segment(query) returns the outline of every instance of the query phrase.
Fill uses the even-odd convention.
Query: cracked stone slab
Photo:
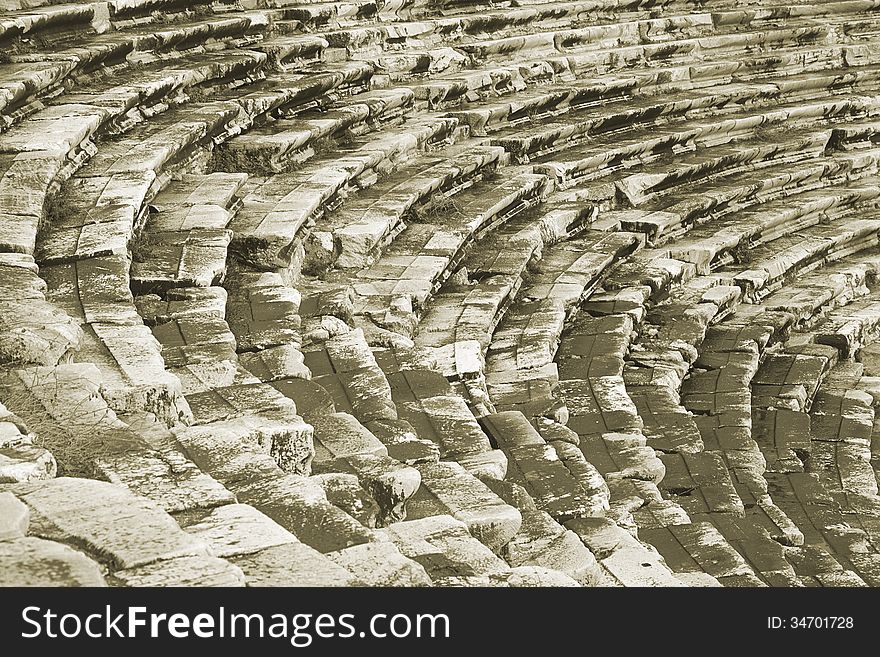
[[[302,542],[324,553],[332,552],[352,546],[375,541],[376,534],[339,508],[330,503],[322,486],[311,478],[290,474],[274,478],[256,480],[243,487],[236,488],[236,493],[240,502],[253,506],[292,533]]]
[[[186,317],[208,315],[224,320],[226,311],[227,293],[225,288],[214,286],[206,288],[176,288],[168,291],[162,296],[152,294],[136,296],[134,300],[137,311],[145,324],[152,327],[174,320]]]
[[[45,233],[39,234],[35,253],[37,260],[43,264],[67,262],[109,255],[125,256],[142,213],[141,206],[156,176],[151,172],[138,173],[119,173],[108,178],[77,180],[64,188],[77,196],[70,197],[65,190],[65,202]]]
[[[379,542],[357,545],[326,554],[326,556],[335,563],[343,567],[357,577],[358,581],[368,586],[430,586],[432,582],[424,567],[416,561],[407,557],[391,542]]]
[[[0,585],[4,586],[101,587],[106,586],[101,566],[80,552],[60,543],[33,537],[20,537],[0,542]]]
[[[158,292],[175,287],[208,287],[219,284],[225,276],[227,249],[232,237],[232,232],[224,229],[194,228],[188,231],[165,233],[145,233],[145,242],[138,245],[138,249],[149,252],[145,255],[139,255],[132,264],[131,273],[132,289],[139,294]]]
[[[194,415],[194,424],[207,424],[218,421],[232,419],[250,414],[259,414],[265,412],[286,412],[292,415],[298,413],[294,401],[276,391],[273,387],[263,383],[249,383],[229,386],[187,396],[187,398]]]
[[[240,353],[238,359],[242,366],[263,382],[274,382],[293,378],[310,379],[312,374],[309,368],[305,365],[303,353],[294,344],[287,344],[251,352]]]
[[[482,417],[481,422],[493,443],[507,454],[509,462],[507,478],[524,486],[542,510],[546,511],[558,521],[562,522],[576,517],[600,515],[606,511],[600,497],[595,497],[582,487],[560,458],[553,446],[548,444],[520,412],[510,411]]]
[[[223,208],[228,208],[233,206],[238,198],[243,187],[249,178],[247,173],[237,173],[217,172],[205,175],[188,174],[177,178],[151,201],[151,206],[160,213],[182,207],[215,206]]]
[[[312,474],[310,478],[322,487],[329,502],[349,515],[368,528],[376,528],[380,509],[378,504],[361,484],[357,476],[353,474],[338,472],[329,472],[318,474]]]
[[[206,555],[182,557],[157,562],[114,572],[113,579],[124,586],[143,587],[238,587],[245,586],[245,576],[241,569],[225,560]]]
[[[252,272],[234,272],[225,283],[229,294],[226,309],[226,319],[238,342],[238,351],[243,352],[257,351],[288,344],[300,344],[300,322],[299,311],[301,296],[295,288],[287,286],[278,275]]]
[[[607,518],[574,519],[565,526],[575,532],[614,580],[624,586],[662,586],[677,587],[682,585],[658,553]]]
[[[186,532],[203,540],[209,547],[213,555],[222,558],[252,554],[273,547],[298,542],[295,536],[260,512],[249,505],[232,503],[214,509],[197,522],[183,526]]]
[[[565,573],[580,583],[588,586],[599,585],[603,579],[601,569],[595,557],[575,533],[558,524],[550,515],[542,511],[523,511],[523,521],[520,530],[502,550],[502,556],[512,567],[525,566],[535,566],[548,568]]]
[[[248,587],[284,587],[329,586],[348,587],[360,584],[353,574],[322,553],[303,543],[297,541],[268,548],[255,553],[229,557],[229,562],[235,564],[243,571]]]
[[[121,454],[103,457],[95,460],[98,473],[112,483],[125,486],[134,493],[157,502],[169,513],[206,509],[235,502],[234,495],[212,477],[204,473],[182,453],[173,449],[129,451]]]
[[[60,539],[72,541],[85,546],[117,569],[126,569],[149,565],[157,561],[187,557],[201,557],[206,555],[206,544],[182,532],[175,521],[156,503],[133,494],[126,488],[109,483],[82,479],[58,478],[36,484],[24,484],[11,488],[15,495],[28,505],[34,515],[39,515],[44,530]]]
[[[95,364],[102,374],[102,393],[110,406],[118,412],[125,413],[144,411],[152,412],[170,426],[187,421],[191,418],[191,412],[182,392],[182,387],[179,379],[165,370],[160,345],[147,326],[141,325],[123,326],[105,323],[93,323],[85,326],[85,338],[79,356],[80,360]]]
[[[399,417],[408,421],[414,426],[419,437],[426,438],[439,445],[441,458],[454,458],[465,455],[488,452],[492,449],[489,440],[478,424],[463,398],[455,395],[431,397],[411,402],[402,401],[397,406]]]
[[[74,320],[60,307],[46,300],[44,293],[46,288],[43,280],[37,275],[37,266],[30,256],[15,254],[0,254],[0,287],[3,293],[0,302],[0,362],[10,365],[56,365],[80,347],[83,338],[82,331]]]
[[[639,434],[622,434],[608,433],[599,435],[580,435],[580,448],[587,460],[599,470],[608,483],[621,479],[633,479],[657,483],[663,479],[665,468],[654,449],[647,446],[645,437]]]
[[[497,553],[518,531],[522,521],[520,512],[500,499],[481,481],[466,471],[458,463],[440,462],[435,464],[426,464],[417,466],[422,477],[421,487],[408,503],[408,514],[410,518],[422,518],[441,515],[450,515],[465,523],[470,533]]]
[[[125,325],[136,325],[141,323],[134,306],[129,283],[129,271],[131,263],[125,254],[99,257],[68,263],[59,263],[41,266],[40,274],[47,284],[47,299],[63,309],[81,324],[102,323]]]
[[[508,313],[495,333],[487,354],[486,368],[488,372],[508,370],[523,370],[542,366],[552,362],[559,342],[566,313],[564,303],[548,298],[546,301],[518,304]]]
[[[246,414],[230,419],[175,430],[175,434],[190,456],[201,469],[228,486],[230,481],[235,482],[250,477],[249,469],[253,468],[253,477],[266,469],[279,468],[284,471],[308,475],[311,469],[311,462],[315,452],[313,442],[313,429],[298,416],[287,413],[271,414],[267,412],[259,415]]]
[[[152,333],[161,346],[161,353],[167,370],[195,365],[228,362],[234,364],[236,360],[236,341],[225,321],[212,314],[204,314],[181,317],[150,327]]]
[[[357,455],[345,459],[342,470],[350,471],[358,477],[363,487],[368,490],[380,507],[380,522],[385,524],[402,520],[406,517],[406,503],[416,493],[421,483],[421,474],[417,468],[406,465],[390,457],[371,455]]]
[[[719,579],[727,577],[755,577],[755,573],[738,552],[734,550],[717,529],[710,522],[695,522],[690,524],[676,525],[661,529],[646,530],[640,533],[641,538],[651,543],[662,554],[671,568],[677,572],[705,572]]]
[[[395,544],[404,555],[422,565],[433,582],[445,577],[503,574],[509,571],[509,566],[486,546],[469,533],[465,524],[447,515],[441,515],[396,523],[382,530],[377,530],[377,534]]]
[[[312,417],[311,422],[314,427],[315,451],[314,467],[318,469],[325,469],[332,468],[335,461],[355,456],[388,456],[388,451],[385,445],[380,441],[353,416],[347,413],[334,413],[332,414]]]
[[[741,516],[745,513],[743,502],[739,496],[730,477],[727,466],[720,452],[705,451],[697,454],[661,454],[660,458],[664,465],[666,472],[663,479],[659,484],[660,489],[681,504],[689,514],[712,513],[723,513]]]

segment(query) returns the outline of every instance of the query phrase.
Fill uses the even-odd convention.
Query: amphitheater
[[[320,0],[114,0],[106,1],[0,0],[0,584],[66,586],[878,586],[880,579],[880,289],[880,0]]]

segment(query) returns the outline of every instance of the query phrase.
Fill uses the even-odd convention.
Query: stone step
[[[604,80],[599,83],[581,82],[572,84],[542,85],[536,90],[517,93],[514,100],[484,103],[469,103],[467,107],[450,112],[449,116],[456,118],[463,124],[469,126],[472,135],[484,136],[507,127],[535,121],[541,121],[556,116],[576,111],[579,107],[596,105],[618,97],[628,97],[636,82],[630,78]]]
[[[856,180],[874,174],[876,152],[864,151],[854,155],[831,156],[793,164],[781,163],[771,171],[746,171],[709,183],[697,183],[693,189],[708,193],[697,200],[684,194],[673,195],[667,199],[662,198],[640,210],[626,210],[603,213],[605,225],[646,232],[650,242],[661,244],[683,235],[680,246],[673,246],[666,252],[668,256],[679,257],[695,263],[701,272],[707,272],[712,263],[709,259],[718,257],[720,263],[731,262],[735,256],[734,249],[740,236],[757,237],[754,232],[761,220],[757,218],[768,214],[769,226],[762,238],[768,240],[783,234],[786,224],[811,226],[816,222],[815,215],[818,211],[844,209],[850,204],[870,199],[870,192],[863,190],[860,197]],[[803,207],[793,208],[786,206],[787,198],[794,195],[804,195]],[[789,214],[783,221],[777,213],[784,213],[787,207]],[[710,217],[711,225],[703,225]],[[833,197],[842,192],[843,198]]]
[[[599,376],[594,378],[561,380],[554,393],[564,401],[569,412],[568,425],[580,435],[591,434],[626,433],[631,430],[640,431],[643,425],[633,402],[627,394],[627,387],[622,376]]]
[[[328,106],[342,98],[366,91],[370,86],[375,67],[368,62],[345,61],[336,63],[325,63],[305,67],[301,70],[274,72],[265,78],[246,85],[219,89],[213,94],[217,99],[238,103],[249,115],[258,117],[257,126],[271,116],[291,117],[303,112]],[[234,134],[252,126],[248,124],[242,124]]]
[[[306,351],[305,363],[311,370],[315,381],[330,392],[337,409],[352,412],[361,422],[368,423],[374,420],[397,420],[397,415],[389,383],[384,373],[377,363],[361,331],[357,330],[339,335],[327,341],[320,350]]]
[[[338,206],[349,188],[375,184],[377,172],[392,168],[392,161],[403,153],[408,154],[417,143],[405,135],[399,140],[386,138],[375,143],[365,140],[344,151],[315,159],[296,172],[272,176],[259,183],[245,195],[243,208],[229,227],[235,232],[231,248],[240,258],[260,269],[297,266],[298,252],[303,250],[309,230],[305,228],[309,220],[320,218],[327,209]],[[342,251],[351,251],[354,259],[349,266],[354,266],[364,256],[359,254],[365,240],[362,234],[376,232],[383,236],[388,228],[383,221],[373,223],[372,212],[363,217],[356,212],[351,221],[354,225],[345,232],[349,221],[344,214],[330,231],[318,229],[314,240],[308,243],[311,268],[323,268],[341,258],[341,264],[347,264]],[[484,149],[473,158],[466,157],[463,167],[443,166],[436,172],[426,170],[424,180],[418,173],[414,177],[418,198],[451,184],[460,177],[464,178],[497,160],[500,150]],[[436,158],[430,158],[424,163],[430,166],[439,162]],[[348,244],[348,249],[341,249],[334,244],[338,237],[339,244]],[[400,216],[395,214],[390,223],[398,223]],[[418,170],[422,165],[417,159],[413,166]],[[423,179],[427,189],[420,188]]]
[[[144,256],[141,250],[136,255],[132,267],[132,283],[136,292],[142,294],[160,291],[168,287],[209,287],[220,283],[225,274],[227,248],[232,238],[232,231],[196,228],[182,233],[147,234],[137,245],[138,249],[148,250],[150,256]]]
[[[416,106],[434,110],[448,110],[468,105],[474,98],[492,98],[524,90],[527,84],[546,82],[554,78],[554,69],[544,61],[517,62],[512,65],[499,64],[482,66],[475,70],[460,67],[458,51],[442,48],[439,52],[433,50],[418,59],[416,65],[422,68],[427,67],[429,73],[436,73],[424,81],[413,81],[410,73],[406,77],[415,95]]]
[[[827,318],[816,327],[816,342],[832,346],[838,349],[842,358],[848,358],[854,356],[860,349],[876,341],[880,324],[880,304],[871,297],[864,300],[856,301],[841,308],[828,313]]]
[[[501,575],[509,572],[510,567],[488,547],[471,535],[466,524],[448,515],[437,515],[397,523],[376,532],[382,539],[394,543],[404,555],[422,565],[433,582],[438,585],[445,578],[491,575]]]
[[[417,345],[438,347],[460,341],[477,340],[484,349],[488,347],[495,329],[520,290],[526,278],[531,280],[529,268],[542,256],[544,250],[581,231],[591,214],[586,207],[563,205],[553,207],[539,206],[523,213],[492,232],[483,242],[484,248],[470,250],[457,273],[451,276],[429,303],[426,311],[418,326],[414,340]]]
[[[560,299],[568,310],[578,305],[580,301],[588,298],[601,282],[602,274],[619,260],[634,253],[641,246],[638,237],[630,234],[622,233],[603,236],[591,231],[584,236],[562,243],[547,251],[529,275],[520,296],[525,300]]]
[[[53,478],[57,475],[58,465],[52,453],[42,447],[34,445],[34,436],[22,434],[16,423],[9,422],[7,418],[4,434],[0,441],[0,480],[4,483],[23,483]]]
[[[538,509],[547,512],[560,523],[579,517],[599,517],[608,509],[607,494],[595,488],[589,488],[568,469],[566,461],[561,459],[554,446],[546,441],[533,427],[521,412],[509,411],[483,417],[481,422],[494,446],[503,451],[509,461],[505,479],[519,483],[534,499]]]
[[[682,585],[657,551],[652,547],[642,542],[607,518],[581,518],[566,522],[566,527],[576,533],[583,543],[591,550],[611,581],[611,585],[622,586],[672,586],[677,587]]]
[[[663,557],[671,569],[676,572],[705,572],[715,577],[725,586],[762,586],[761,580],[738,552],[734,550],[717,529],[710,522],[695,522],[690,524],[674,525],[665,528],[640,531],[640,537],[654,546]]]
[[[47,298],[58,301],[70,318],[80,326],[79,360],[96,364],[102,377],[102,391],[112,408],[119,412],[134,412],[148,409],[170,425],[189,419],[189,410],[183,398],[180,381],[173,375],[166,372],[160,344],[139,318],[128,287],[128,261],[126,257],[109,256],[100,258],[50,265],[43,268],[43,276],[47,285]]]
[[[114,577],[124,582],[144,584],[148,582],[207,584],[221,582],[242,584],[241,571],[228,563],[212,556],[205,542],[182,531],[174,520],[155,503],[134,495],[124,488],[103,482],[82,479],[58,478],[37,486],[25,484],[12,489],[15,495],[41,516],[44,526],[41,531],[46,535],[81,546],[96,556],[110,568]]]
[[[188,6],[181,7],[171,0],[142,0],[104,3],[98,2],[68,3],[40,0],[10,0],[4,10],[19,10],[5,16],[0,30],[5,40],[15,45],[16,39],[35,39],[42,40],[70,36],[98,38],[110,28],[115,28],[108,34],[116,34],[116,30],[125,33],[126,28],[152,22],[161,24],[151,26],[154,31],[162,31],[161,22],[187,19],[192,9]],[[254,11],[251,15],[255,21],[260,14]],[[206,4],[203,0],[199,0],[196,5]],[[226,23],[232,22],[228,17]]]
[[[871,218],[874,214],[870,211],[858,214],[863,218],[853,219],[842,224],[834,222],[829,225],[807,228],[789,236],[777,238],[768,244],[750,249],[750,261],[745,271],[739,266],[730,266],[719,271],[724,275],[730,273],[733,279],[744,291],[746,300],[760,299],[770,292],[780,288],[786,279],[814,270],[826,262],[833,262],[848,255],[869,249],[877,245],[880,222]]]
[[[237,341],[237,351],[241,354],[266,354],[269,350],[291,346],[298,349],[301,343],[299,311],[301,296],[298,290],[285,284],[284,277],[276,273],[253,271],[246,267],[234,267],[224,282],[228,295],[226,307],[226,320]],[[245,360],[245,367],[250,360]]]
[[[835,585],[835,579],[845,576],[850,585],[861,586],[865,583],[854,571],[847,557],[853,551],[852,546],[856,545],[855,552],[861,552],[865,548],[857,546],[864,533],[851,528],[840,513],[833,510],[830,497],[819,482],[815,474],[805,473],[767,474],[775,501],[803,532],[805,540],[804,547],[789,548],[786,555],[799,576],[809,582],[815,580],[826,586]]]
[[[680,186],[694,184],[706,179],[758,168],[775,167],[785,162],[805,160],[823,155],[831,135],[828,130],[801,135],[792,139],[783,133],[762,135],[763,142],[758,144],[738,141],[694,153],[677,155],[673,169],[665,162],[643,166],[638,173],[630,174],[615,182],[618,189],[635,208],[664,195],[672,193]]]
[[[102,392],[111,408],[120,413],[147,411],[153,413],[169,426],[189,421],[191,413],[183,394],[180,380],[174,375],[165,371],[165,364],[161,354],[161,345],[146,326],[102,323],[83,324],[84,340],[78,355],[79,361],[96,365],[102,379]]]
[[[0,562],[3,566],[0,577],[0,584],[6,586],[79,586],[102,587],[106,585],[101,566],[95,561],[76,550],[60,543],[35,537],[18,536],[0,542]]]
[[[539,202],[546,188],[547,179],[542,176],[525,174],[512,177],[499,184],[487,179],[456,196],[453,202],[455,209],[441,223],[435,219],[415,223],[398,237],[375,264],[357,274],[355,310],[356,322],[362,322],[366,331],[390,331],[408,337],[412,335],[427,301],[457,267],[468,250],[480,237],[527,208]]]
[[[334,413],[312,418],[310,422],[314,425],[315,457],[312,464],[316,472],[335,472],[342,467],[342,463],[353,457],[388,457],[388,451],[384,444],[351,415],[347,413]]]
[[[2,382],[2,401],[14,415],[4,420],[3,448],[13,448],[8,457],[18,459],[14,471],[23,473],[25,453],[36,466],[41,455],[34,449],[50,450],[59,462],[62,474],[94,476],[97,461],[131,450],[136,452],[148,447],[144,440],[125,423],[119,420],[104,398],[103,384],[99,370],[93,364],[69,364],[55,367],[36,367],[8,371]]]
[[[160,344],[162,356],[166,368],[175,373],[180,368],[189,368],[186,372],[192,372],[193,367],[199,365],[230,363],[234,373],[236,358],[236,343],[227,323],[214,315],[194,315],[175,319],[151,327],[151,331]]]
[[[306,112],[290,119],[281,119],[253,129],[224,143],[215,155],[214,166],[221,169],[267,174],[282,173],[309,159],[320,150],[324,150],[331,144],[352,135],[360,135],[380,128],[388,122],[398,122],[413,101],[412,91],[404,88],[378,90],[356,95],[321,112]]]
[[[787,286],[766,298],[763,305],[769,309],[789,313],[795,317],[795,325],[804,326],[813,325],[813,320],[823,307],[831,308],[861,301],[869,291],[866,285],[868,279],[875,276],[874,271],[875,265],[870,255],[866,259],[860,254],[846,258],[834,265],[820,269],[817,273],[801,277],[799,282]]]
[[[215,388],[202,392],[189,395],[188,400],[193,411],[193,425],[206,425],[217,421],[231,419],[261,412],[280,411],[295,414],[296,408],[294,403],[271,386],[263,383],[247,383]]]
[[[842,48],[817,46],[808,50],[805,46],[774,49],[772,58],[765,56],[755,57],[739,55],[736,59],[713,60],[664,61],[662,50],[647,46],[603,51],[596,53],[574,54],[516,61],[513,65],[502,63],[484,65],[475,71],[465,70],[445,72],[458,64],[443,48],[417,60],[422,69],[427,66],[429,73],[443,66],[444,72],[423,83],[412,85],[417,100],[432,108],[463,106],[475,98],[490,99],[523,90],[528,85],[554,80],[588,79],[599,88],[620,86],[624,77],[636,86],[632,89],[644,95],[657,95],[670,90],[706,86],[720,81],[745,81],[780,69],[793,73],[839,67],[843,61]],[[649,70],[638,69],[639,57],[659,55]]]
[[[274,36],[254,45],[254,50],[266,53],[269,57],[271,64],[278,70],[297,70],[313,63],[319,62],[323,59],[324,51],[329,45],[326,39],[318,35],[306,34],[293,34],[295,35]]]
[[[175,167],[184,165],[199,154],[200,149],[238,114],[239,108],[233,104],[188,105],[186,110],[173,111],[128,133],[122,138],[111,143],[103,143],[96,156],[65,186],[55,218],[38,239],[38,260],[45,263],[70,261],[110,254],[123,255],[143,220],[143,205],[162,185],[162,177]]]
[[[563,182],[598,176],[606,169],[635,158],[646,159],[665,148],[728,138],[732,135],[752,134],[758,125],[780,125],[784,123],[816,121],[826,117],[857,115],[876,111],[876,104],[869,97],[827,98],[818,89],[811,98],[795,99],[787,97],[772,83],[762,81],[762,85],[733,84],[682,92],[677,102],[673,93],[666,102],[650,97],[637,100],[641,107],[623,104],[616,114],[611,107],[603,114],[592,113],[590,121],[576,122],[574,113],[569,121],[545,122],[540,128],[513,128],[492,139],[493,143],[504,146],[517,161],[541,157],[540,171],[553,175]],[[760,95],[764,94],[775,99],[771,104]],[[655,120],[659,116],[665,120],[657,126]],[[632,134],[620,134],[622,127]]]
[[[658,486],[664,494],[679,503],[691,517],[707,514],[728,514],[741,517],[745,514],[743,503],[735,488],[721,452],[704,451],[697,453],[660,454],[660,458],[665,468],[665,476]]]
[[[217,509],[196,522],[184,524],[183,528],[190,534],[204,540],[210,547],[213,553],[226,559],[242,569],[248,586],[301,586],[305,585],[328,586],[350,586],[359,582],[352,573],[327,556],[300,542],[295,536],[251,506],[240,504],[231,504]],[[290,559],[283,568],[285,558]]]
[[[450,515],[465,523],[470,533],[495,552],[499,552],[520,529],[522,519],[519,511],[501,500],[483,483],[457,463],[441,461],[437,463],[419,465],[418,469],[421,474],[421,486],[408,502],[408,517],[414,519]]]
[[[131,285],[136,294],[162,293],[170,287],[209,287],[216,284],[224,277],[226,270],[226,250],[232,234],[226,227],[238,202],[237,193],[246,180],[245,174],[215,174],[207,176],[188,176],[179,182],[175,181],[151,202],[152,212],[134,248],[134,259],[131,270]]]
[[[399,416],[414,427],[419,438],[423,440],[427,439],[438,446],[440,457],[457,460],[466,456],[480,454],[490,451],[491,447],[488,439],[480,427],[464,398],[450,391],[429,396],[420,396],[410,400],[400,397],[396,400]]]
[[[829,359],[825,357],[794,354],[771,354],[764,362],[752,381],[753,405],[765,408],[775,407],[797,411],[809,411],[822,380],[830,366]]]
[[[667,19],[645,19],[551,32],[534,32],[524,36],[502,37],[457,46],[477,61],[503,58],[513,53],[530,56],[548,55],[562,52],[617,48],[650,42],[669,41],[705,34],[713,27],[710,14],[693,14],[686,16],[678,16]]]
[[[309,3],[305,4],[294,2],[282,2],[277,4],[284,7],[283,14],[285,19],[298,21],[316,30],[351,26],[368,22],[379,17],[394,20],[396,16],[394,8],[389,8],[387,15],[378,13],[385,8],[374,0],[358,0],[354,2],[342,2],[338,1]]]
[[[378,524],[382,526],[405,519],[407,514],[406,503],[417,491],[421,483],[421,474],[419,470],[387,456],[360,453],[336,460],[332,467],[339,471],[356,475],[364,488],[368,491],[379,506]],[[313,463],[313,469],[318,473],[321,468],[320,463]]]
[[[799,587],[803,585],[792,565],[786,558],[786,548],[772,538],[768,532],[750,519],[735,518],[722,515],[714,515],[711,521],[728,542],[732,546],[741,554],[747,563],[767,585],[774,587]]]
[[[61,61],[79,61],[79,67],[65,83],[73,89],[52,103],[75,103],[104,109],[109,113],[99,131],[99,137],[117,135],[149,117],[193,99],[201,99],[217,90],[262,78],[267,59],[264,54],[249,49],[225,48],[228,44],[211,44],[220,52],[200,52],[196,50],[133,53],[131,41],[124,36],[111,35],[110,42],[90,53],[88,49],[74,47],[57,55]],[[182,27],[192,41],[179,44],[186,48],[198,46],[198,32],[211,28],[210,21],[203,26]],[[139,67],[132,69],[128,59],[141,60]],[[82,61],[83,56],[96,55],[95,61]],[[127,80],[121,85],[117,76],[123,72]],[[155,35],[147,34],[147,39],[152,40]],[[234,29],[234,23],[226,26]]]
[[[444,198],[451,197],[503,163],[503,151],[496,147],[477,147],[455,148],[441,156],[431,155],[415,158],[385,180],[349,199],[340,210],[323,219],[306,251],[317,267],[326,267],[331,264],[344,267],[353,267],[365,261],[375,247],[387,243],[403,228],[405,219],[410,216],[431,218],[433,212],[442,211]],[[330,252],[321,246],[321,240],[334,245]],[[434,199],[432,195],[439,195],[439,202]]]
[[[169,59],[182,60],[176,72],[180,81],[184,80],[186,64],[192,65],[193,73],[207,59],[203,56],[188,54],[209,40],[224,46],[233,45],[239,40],[246,41],[266,29],[266,15],[251,13],[228,18],[202,20],[198,22],[105,33],[73,45],[63,45],[48,52],[29,53],[24,49],[10,53],[8,62],[0,66],[0,85],[5,91],[0,111],[4,125],[14,123],[42,108],[41,102],[56,96],[72,83],[107,78],[113,72],[130,66],[131,60],[149,63],[163,60],[166,67]],[[130,88],[139,75],[135,70],[129,69],[130,82],[116,89]],[[223,61],[224,55],[215,56],[214,61]],[[178,85],[171,81],[170,89]]]
[[[83,338],[79,324],[66,313],[64,307],[60,307],[46,299],[46,283],[37,275],[38,268],[30,255],[10,253],[0,255],[0,287],[2,291],[0,305],[0,360],[6,365],[16,366],[39,365],[55,365],[68,360],[72,352],[78,349]]]
[[[185,395],[245,382],[247,377],[237,362],[235,337],[224,320],[227,294],[221,287],[201,288],[173,288],[167,292],[164,298],[157,295],[136,296],[134,301],[138,313],[160,343],[166,368],[180,380]]]
[[[574,532],[559,524],[546,512],[536,510],[522,511],[523,520],[520,530],[502,551],[502,556],[512,567],[529,566],[547,567],[564,573],[586,586],[597,586],[605,584],[606,577],[596,558]]]
[[[164,109],[170,104],[179,104],[188,92],[195,93],[194,88],[200,86],[206,89],[212,83],[220,84],[241,75],[248,75],[266,59],[258,53],[242,51],[230,53],[185,58],[176,65],[165,62],[147,68],[124,85],[117,86],[105,81],[80,86],[75,94],[67,94],[63,102],[44,108],[43,103],[38,103],[40,111],[8,133],[8,170],[11,174],[24,167],[34,175],[47,176],[46,185],[58,171],[75,169],[87,155],[82,149],[89,148],[100,133],[125,131],[134,122]],[[11,214],[25,229],[35,218],[41,221],[49,199],[33,190],[29,193],[28,202]],[[52,134],[56,138],[42,150],[33,150],[44,134]],[[54,128],[55,124],[66,132],[80,131],[69,140]],[[7,193],[16,194],[15,178],[6,182]],[[60,63],[75,61],[82,52],[78,51],[68,58],[62,57]],[[19,246],[33,252],[33,241],[24,241]],[[27,146],[19,158],[14,156],[21,149],[14,144],[26,142]],[[15,135],[21,133],[22,139],[17,142]],[[34,138],[27,137],[33,132]]]
[[[169,514],[208,509],[232,503],[236,500],[232,493],[210,476],[205,474],[180,451],[169,444],[157,445],[139,451],[130,450],[117,454],[102,455],[96,458],[96,470],[98,475],[110,482],[125,487],[133,493],[158,503]]]
[[[535,169],[554,175],[564,185],[582,179],[587,180],[600,176],[608,169],[634,162],[649,161],[669,147],[719,143],[752,137],[757,126],[770,127],[788,122],[798,122],[808,125],[824,119],[849,118],[854,114],[871,110],[871,104],[864,98],[860,104],[856,98],[848,102],[836,98],[805,103],[783,103],[762,112],[742,112],[720,120],[689,120],[680,127],[676,124],[633,130],[631,135],[597,135],[584,145],[566,149],[564,159],[559,155],[552,155],[541,158]],[[835,143],[835,128],[832,127],[831,144]]]
[[[542,301],[517,303],[512,306],[495,332],[487,353],[486,369],[488,374],[539,368],[552,363],[560,338],[566,314],[566,308],[562,301],[551,298]]]
[[[811,443],[809,431],[810,423],[809,415],[803,412],[781,408],[777,409],[754,409],[752,435],[765,457],[768,472],[802,472],[804,463],[811,451]]]
[[[252,505],[294,534],[301,541],[323,553],[335,552],[356,545],[375,542],[377,538],[373,531],[363,526],[351,516],[329,502],[322,487],[312,479],[290,474],[282,477],[257,481],[236,491],[238,498],[244,503]]]
[[[793,207],[787,199],[771,199],[765,203],[753,192],[761,189],[753,187],[730,188],[732,197],[744,193],[745,208],[732,211],[705,225],[690,230],[685,239],[663,251],[664,255],[694,263],[700,272],[707,272],[733,261],[736,248],[754,247],[799,229],[815,226],[823,216],[836,217],[862,204],[872,205],[876,198],[870,187],[859,185],[858,178],[871,170],[851,170],[849,163],[843,162],[841,167],[832,162],[802,169],[807,176],[806,181],[812,176],[815,182],[807,182],[804,193],[797,193],[799,203]],[[835,178],[826,177],[829,172],[833,175],[853,176],[854,183],[849,185],[836,184]],[[705,210],[725,212],[728,199],[724,198],[721,205],[711,201]],[[792,180],[780,172],[785,178],[768,179],[771,185],[779,181],[786,185]],[[678,224],[679,214],[671,213],[668,217],[672,225]],[[797,186],[791,191],[799,191]]]
[[[645,62],[654,63],[667,61],[708,61],[731,58],[738,54],[751,51],[766,52],[790,48],[795,44],[803,46],[819,46],[835,43],[830,23],[813,20],[796,21],[793,16],[785,20],[785,25],[773,22],[761,24],[764,19],[753,12],[750,16],[736,12],[724,12],[730,6],[716,8],[723,11],[713,12],[713,18],[726,15],[727,25],[717,25],[713,34],[695,38],[663,39],[647,39],[637,45],[625,45],[615,48],[601,42],[597,48],[569,52],[572,68],[580,74],[590,71],[605,71],[638,66]],[[743,25],[737,24],[745,18]]]

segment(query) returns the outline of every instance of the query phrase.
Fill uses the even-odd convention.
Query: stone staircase
[[[880,1],[631,0],[354,2],[118,0],[95,2],[0,0],[0,560],[3,585],[244,586],[873,586],[880,584],[878,501],[880,282]]]

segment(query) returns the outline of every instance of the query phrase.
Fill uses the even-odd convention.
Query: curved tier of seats
[[[877,423],[880,321],[880,1],[633,0],[352,2],[120,0],[72,3],[50,0],[0,1],[0,583],[57,585],[706,586],[872,586],[880,584]]]

